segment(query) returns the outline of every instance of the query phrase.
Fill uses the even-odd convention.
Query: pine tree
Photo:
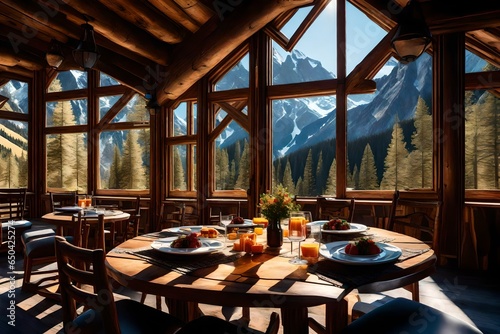
[[[7,162],[5,157],[3,153],[2,155],[2,146],[0,146],[0,187],[7,187],[7,183],[4,176],[8,167],[7,166]]]
[[[432,115],[429,114],[429,109],[422,98],[420,96],[417,102],[414,121],[415,129],[414,133],[412,135],[412,144],[415,149],[411,152],[410,157],[411,162],[408,167],[408,171],[412,177],[407,181],[411,182],[407,186],[414,188],[428,188],[432,187],[432,173],[433,167],[432,163],[433,145],[433,140]]]
[[[323,193],[324,187],[323,167],[323,164],[322,151],[320,151],[317,165],[316,170],[316,187],[315,194],[318,195]]]
[[[10,150],[6,152],[4,159],[5,162],[0,170],[0,182],[4,187],[11,188],[15,188],[19,186],[18,181],[18,167],[16,159],[13,153]]]
[[[285,168],[283,177],[283,181],[282,183],[284,187],[288,189],[290,193],[298,194],[297,190],[293,181],[291,167],[290,162],[288,159]]]
[[[180,152],[178,147],[173,147],[173,177],[174,175],[173,182],[173,188],[179,190],[184,190],[188,187],[186,187],[185,174],[183,166]]]
[[[365,147],[360,166],[359,172],[359,176],[358,189],[363,190],[374,190],[378,188],[377,174],[374,155],[368,142]]]
[[[465,95],[465,117],[467,121],[465,125],[465,189],[477,189],[478,185],[477,174],[477,167],[478,163],[477,155],[478,139],[480,130],[478,126],[478,111],[479,107],[472,100],[474,94],[468,90]]]
[[[77,172],[76,158],[75,157],[82,148],[78,147],[75,140],[76,134],[57,134],[55,135],[50,135],[47,139],[47,170],[47,186],[55,188],[76,189],[75,173]],[[54,126],[67,126],[76,124],[71,102],[67,100],[56,103],[51,120]]]
[[[406,179],[404,173],[408,156],[408,152],[405,146],[402,128],[400,126],[398,122],[396,121],[393,127],[392,137],[384,163],[385,169],[384,175],[381,182],[380,189],[387,190],[399,189],[405,186]]]
[[[308,196],[313,195],[314,187],[314,176],[312,164],[312,151],[313,150],[309,149],[304,169],[302,183],[302,192],[297,194]]]
[[[110,166],[109,174],[108,189],[120,189],[120,186],[119,181],[121,178],[120,174],[121,172],[121,154],[119,149],[117,145],[115,143],[113,150],[113,159]]]
[[[243,150],[239,166],[238,174],[238,178],[236,182],[235,187],[237,189],[243,189],[245,190],[249,188],[249,184],[250,172],[249,170],[250,166],[249,147],[248,142],[245,141]]]
[[[23,149],[21,156],[18,160],[19,170],[18,177],[18,181],[19,187],[27,187],[28,185],[28,175],[29,171],[28,166],[28,162],[25,156],[25,152]]]
[[[146,189],[145,173],[142,161],[142,150],[138,142],[138,133],[133,130],[129,130],[124,143],[124,149],[122,158],[120,188],[123,189]]]
[[[142,129],[138,130],[138,142],[142,149],[142,162],[144,166],[145,180],[145,184],[149,186],[150,178],[150,153],[151,149],[150,144],[150,128],[146,129]],[[150,122],[150,116],[147,108],[146,107],[146,101],[143,97],[136,96],[133,106],[131,110],[127,115],[127,121],[134,122]]]
[[[227,149],[217,148],[216,153],[216,183],[217,187],[216,189],[220,190],[224,190],[228,189],[228,182],[230,174],[229,171],[229,161]]]
[[[333,159],[332,163],[330,167],[326,183],[326,186],[324,194],[333,196],[334,198],[336,195],[336,159]]]

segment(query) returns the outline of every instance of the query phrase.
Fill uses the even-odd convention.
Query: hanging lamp
[[[45,55],[46,61],[48,65],[56,69],[61,65],[65,58],[60,45],[57,40],[53,39],[52,39],[50,43],[49,48]]]
[[[94,66],[98,59],[100,55],[97,51],[97,46],[95,42],[94,31],[93,27],[87,22],[81,26],[83,29],[83,34],[79,44],[77,48],[73,52],[73,56],[76,63],[81,67],[86,70],[90,69]]]
[[[432,38],[431,34],[423,18],[419,7],[415,0],[409,1],[403,10],[399,22],[399,26],[392,40],[392,44],[393,48],[400,58],[402,63],[408,63],[416,60],[427,48],[430,45]]]

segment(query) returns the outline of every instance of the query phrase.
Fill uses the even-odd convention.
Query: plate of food
[[[401,256],[402,252],[401,249],[393,245],[382,243],[377,243],[370,239],[366,238],[363,238],[355,241],[338,241],[325,244],[320,247],[320,254],[326,259],[346,264],[357,265],[374,265],[393,262],[397,260]]]
[[[223,236],[225,230],[221,227],[215,226],[181,226],[179,227],[174,227],[163,230],[166,231],[181,234],[187,235],[191,233],[196,233],[199,238],[204,239],[214,239],[220,237],[218,236]]]
[[[196,255],[207,254],[218,251],[225,247],[225,243],[218,240],[199,238],[196,233],[191,233],[186,235],[182,235],[175,237],[161,238],[151,243],[151,248],[164,253],[180,255]]]
[[[321,227],[321,233],[343,234],[347,234],[358,233],[363,232],[367,230],[367,226],[362,224],[353,223],[347,222],[347,220],[336,218],[337,219],[332,219],[328,221],[325,221]]]

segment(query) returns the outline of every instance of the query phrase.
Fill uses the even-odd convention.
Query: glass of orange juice
[[[300,248],[302,255],[302,259],[306,260],[308,264],[313,264],[317,262],[319,257],[319,243],[313,242],[309,243],[309,242],[305,243],[301,243]]]

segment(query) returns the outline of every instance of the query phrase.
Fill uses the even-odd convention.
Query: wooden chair
[[[51,267],[35,269],[42,265],[48,265],[56,262],[55,251],[54,247],[55,233],[51,234],[32,234],[31,236],[29,231],[23,235],[24,245],[24,263],[23,261],[24,273],[22,287],[23,290],[39,294],[46,297],[60,301],[60,295],[57,291],[58,285],[57,269]],[[72,217],[73,234],[64,237],[67,241],[80,245],[82,244],[83,224],[81,214]],[[34,274],[42,277],[35,281],[30,280]]]
[[[437,255],[438,253],[438,233],[441,203],[440,201],[426,200],[418,200],[406,198],[402,199],[399,191],[395,191],[393,198],[387,229],[408,235],[423,241],[431,247]],[[431,273],[423,273],[418,275],[409,275],[404,279],[408,284],[403,287],[411,293],[412,300],[419,302],[419,281]],[[376,301],[370,304],[360,302],[355,304],[352,311],[352,315],[353,319],[357,318],[363,314],[377,307],[380,307],[380,303]],[[390,285],[394,282],[384,282],[375,287],[368,286],[358,290],[359,293],[369,293],[386,291],[399,287]]]
[[[207,332],[214,334],[237,334],[244,333],[255,334],[259,333],[266,334],[277,334],[280,327],[280,318],[278,313],[272,312],[270,316],[270,320],[265,332],[258,331],[254,329],[249,328],[245,325],[240,325],[212,316],[203,316],[191,321],[182,327],[176,334],[208,333]]]
[[[24,267],[23,290],[30,291],[59,301],[58,284],[57,269],[51,268],[35,270],[35,268],[41,265],[47,265],[56,262],[56,256],[54,246],[55,234],[40,236],[35,235],[31,238],[25,237]],[[94,243],[92,247],[104,248],[104,215],[87,216],[83,216],[80,211],[77,215],[73,215],[72,220],[73,229],[72,234],[64,237],[64,239],[78,246],[91,247],[88,241],[90,226],[95,226],[96,230]],[[42,276],[38,281],[31,281],[32,275]]]
[[[109,334],[130,333],[174,333],[182,327],[184,323],[175,317],[130,299],[119,300],[115,301],[105,266],[105,253],[103,249],[90,250],[73,245],[57,235],[55,239],[55,246],[61,294],[61,303],[63,314],[63,327],[66,333],[91,333],[104,332]],[[82,269],[80,263],[92,263],[89,267]],[[84,311],[78,313],[79,305],[84,306]]]
[[[184,222],[185,210],[185,203],[162,202],[160,209],[159,216],[156,225],[156,230],[159,231],[166,228],[182,226]]]
[[[240,202],[232,203],[234,202],[228,202],[224,204],[214,203],[209,203],[209,224],[214,225],[220,225],[220,215],[231,215],[235,217],[241,216]]]
[[[408,235],[414,237],[427,243],[434,251],[438,256],[438,233],[440,213],[441,201],[429,201],[406,199],[402,199],[399,191],[395,191],[392,207],[387,229]],[[406,288],[412,293],[412,299],[419,302],[419,292],[418,281],[416,281]]]
[[[354,214],[355,204],[355,199],[342,199],[323,197],[317,197],[316,218],[318,220],[329,220],[335,218],[339,218],[347,220],[348,222],[352,222]]]
[[[0,220],[1,224],[0,235],[0,240],[1,244],[0,249],[1,253],[10,249],[14,249],[18,251],[22,250],[22,234],[32,228],[32,223],[24,219],[25,206],[26,200],[26,188],[11,188],[7,189],[0,189]],[[15,236],[14,240],[9,239],[13,236]]]

